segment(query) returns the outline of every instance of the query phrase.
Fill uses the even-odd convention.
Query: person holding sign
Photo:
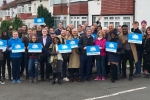
[[[58,49],[58,45],[60,45],[60,43],[61,43],[59,38],[58,37],[54,37],[53,42],[50,47],[50,52],[49,52],[51,56],[50,57],[50,61],[53,71],[53,80],[52,84],[53,84],[57,83],[55,82],[57,77],[58,79],[58,84],[62,85],[60,84],[62,84],[61,80],[61,76],[63,61],[63,57],[61,53],[59,53]]]
[[[79,75],[80,61],[80,56],[79,49],[77,48],[72,48],[72,52],[69,59],[69,63],[68,67],[70,70],[70,82],[73,82],[74,80],[74,79],[78,82],[80,82]],[[69,40],[78,39],[79,40],[78,32],[77,29],[73,29],[72,31],[72,35],[69,39]],[[76,74],[75,78],[74,75],[74,74]]]
[[[78,46],[79,46],[80,54],[80,63],[81,71],[80,69],[81,73],[81,82],[84,82],[85,69],[86,71],[86,80],[89,81],[90,81],[90,76],[92,61],[92,56],[87,56],[86,51],[86,46],[92,46],[93,44],[94,39],[93,38],[91,35],[92,31],[91,29],[87,29],[86,33],[87,34],[81,37],[80,38]]]
[[[127,25],[123,25],[122,28],[122,33],[119,34],[119,38],[122,44],[125,51],[125,52],[122,57],[122,78],[121,76],[122,79],[126,78],[126,64],[127,60],[129,60],[130,70],[129,79],[130,81],[133,80],[133,75],[134,63],[133,62],[137,63],[136,62],[138,61],[137,57],[137,53],[135,44],[133,43],[129,43],[128,40],[128,34],[129,36],[128,31],[128,26]]]
[[[15,82],[20,83],[21,83],[20,76],[20,69],[22,57],[22,53],[20,52],[16,53],[12,53],[12,45],[17,44],[23,43],[22,42],[22,41],[18,36],[18,32],[17,31],[13,31],[12,35],[14,36],[8,40],[8,45],[7,50],[10,51],[10,55],[12,64],[12,69],[13,79],[12,83],[17,83]]]
[[[5,70],[6,68],[5,67],[7,61],[8,76],[8,77],[11,82],[11,71],[10,58],[10,52],[9,52],[5,50],[3,52],[3,59],[2,72],[3,79],[5,80]],[[1,39],[3,40],[7,40],[7,43],[10,38],[8,35],[8,32],[7,31],[3,31],[2,34]]]
[[[135,44],[137,52],[138,61],[135,63],[136,69],[134,76],[135,76],[139,77],[141,73],[141,69],[142,55],[142,51],[141,53],[142,49],[141,46],[143,45],[140,44]],[[135,33],[136,34],[142,34],[142,33],[139,28],[139,24],[136,20],[135,22],[133,22],[132,26],[133,24],[133,29],[132,27],[131,32]]]
[[[120,55],[117,53],[111,52],[106,53],[109,55],[107,55],[108,59],[108,65],[110,65],[112,77],[111,80],[112,83],[114,83],[116,79],[117,80],[118,79],[117,74],[117,67],[120,61]],[[122,50],[122,45],[120,41],[117,37],[117,33],[113,31],[110,33],[110,41],[108,42],[116,42],[118,44],[117,48],[117,52],[121,52],[119,51]]]
[[[105,51],[106,43],[106,39],[102,36],[104,35],[102,31],[99,31],[98,33],[98,37],[94,42],[94,44],[99,46],[100,51],[100,55],[95,56],[96,60],[97,71],[97,75],[95,79],[96,81],[99,80],[103,80],[104,82],[105,78],[105,69],[106,55],[106,49]]]
[[[37,83],[38,83],[38,57],[39,53],[33,52],[35,53],[28,53],[29,57],[28,70],[29,78],[29,80],[30,78],[29,83],[34,83],[32,82]],[[34,44],[38,43],[37,38],[37,36],[36,35],[32,35],[31,38],[30,42],[28,43],[36,43]],[[36,44],[35,46],[37,46]],[[29,51],[29,48],[28,49]]]

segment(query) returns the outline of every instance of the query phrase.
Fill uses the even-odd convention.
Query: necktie
[[[62,38],[62,44],[65,44],[64,38]]]

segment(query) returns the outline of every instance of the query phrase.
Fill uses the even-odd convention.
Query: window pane
[[[29,7],[29,12],[31,12],[31,7]]]
[[[115,20],[120,20],[120,17],[115,17]]]
[[[130,20],[130,17],[123,17],[123,20]]]
[[[22,14],[24,11],[24,7],[22,7]]]
[[[77,28],[76,21],[74,21],[74,27]]]
[[[86,21],[82,21],[82,25],[84,25]]]
[[[82,19],[87,19],[87,17],[82,17]]]
[[[117,28],[120,24],[120,22],[115,22],[115,28]]]
[[[79,20],[78,22],[77,20],[77,27],[80,23]]]
[[[108,20],[108,17],[104,17],[104,20]]]
[[[113,24],[114,26],[114,22],[110,22],[109,24]]]
[[[108,27],[108,22],[104,22],[104,27]]]
[[[115,18],[113,17],[109,17],[110,20],[113,20]]]

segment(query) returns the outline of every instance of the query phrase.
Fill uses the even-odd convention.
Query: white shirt
[[[58,60],[63,60],[62,54],[60,53],[57,54]],[[56,51],[58,51],[58,45],[56,44],[55,43]]]
[[[43,36],[43,43],[45,47],[47,36],[45,39]]]

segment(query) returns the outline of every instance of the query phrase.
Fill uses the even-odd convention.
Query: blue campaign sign
[[[4,50],[5,49],[6,51],[7,41],[8,40],[0,40],[0,49]]]
[[[93,36],[94,41],[97,37],[97,33],[95,34],[91,34],[91,36]]]
[[[130,33],[128,36],[128,42],[131,43],[142,44],[142,34],[134,33]]]
[[[14,53],[25,52],[24,43],[20,43],[16,44],[12,44],[12,53]]]
[[[34,18],[34,24],[37,25],[44,25],[45,24],[44,19],[45,18]]]
[[[67,53],[71,52],[71,45],[69,44],[62,44],[58,45],[58,52],[61,53]]]
[[[100,51],[99,46],[86,46],[86,51],[87,55],[100,55]]]
[[[70,44],[71,46],[71,48],[78,48],[78,44],[79,40],[78,39],[74,39],[72,40],[68,40],[67,39],[66,44]]]
[[[116,53],[117,51],[117,44],[118,46],[117,42],[106,42],[106,51],[111,52],[112,52]]]
[[[42,51],[42,44],[40,43],[29,43],[29,44],[28,52],[32,52],[35,53],[33,52],[37,53],[41,53]]]

